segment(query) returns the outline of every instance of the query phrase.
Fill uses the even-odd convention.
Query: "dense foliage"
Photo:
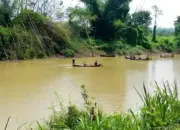
[[[0,21],[0,59],[12,60],[21,59],[29,59],[37,57],[38,58],[42,58],[46,56],[52,56],[56,54],[59,54],[67,56],[74,56],[74,54],[76,50],[72,48],[71,42],[72,42],[70,38],[72,34],[71,33],[68,29],[64,29],[61,24],[53,22],[52,20],[41,13],[37,11],[33,11],[32,9],[22,9],[22,10],[18,12],[18,10],[16,0],[11,4],[11,1],[7,1],[5,0],[0,3],[0,9],[1,13],[0,15],[2,18]],[[11,14],[15,12],[16,12],[17,10],[17,15]]]
[[[151,49],[150,43],[147,37],[148,33],[148,28],[151,22],[151,18],[150,13],[149,11],[142,11],[136,12],[130,16],[129,11],[129,3],[132,1],[126,0],[120,0],[122,1],[114,0],[103,1],[99,0],[82,0],[86,7],[85,8],[79,7],[71,8],[69,15],[71,19],[69,21],[73,27],[77,27],[82,31],[85,27],[86,29],[86,33],[82,33],[80,34],[85,34],[80,36],[91,37],[104,41],[99,44],[100,46],[104,46],[104,43],[106,47],[102,47],[102,49],[108,53],[117,53],[117,49],[118,50],[123,48],[117,48],[118,45],[115,45],[115,43],[121,43],[129,45],[133,47],[134,46],[139,45],[145,48],[146,49]],[[81,23],[82,22],[86,23],[85,24]],[[78,22],[78,20],[81,21],[81,22]]]
[[[156,42],[151,42],[152,31],[149,27],[152,21],[151,12],[144,10],[137,11],[132,14],[128,13],[130,9],[129,5],[132,0],[80,0],[85,5],[84,7],[78,6],[72,7],[62,12],[63,5],[63,1],[49,0],[33,2],[33,0],[1,0],[0,5],[0,60],[9,60],[38,58],[42,58],[46,56],[61,55],[68,57],[73,57],[78,53],[82,55],[83,50],[89,50],[90,55],[94,56],[96,51],[99,50],[103,51],[109,54],[117,54],[122,55],[131,53],[138,54],[156,50],[160,51],[171,52],[177,50],[180,45],[179,30],[179,16],[175,23],[175,39],[173,36],[173,30],[161,29],[157,29],[157,37]],[[68,22],[62,19],[68,19]]]

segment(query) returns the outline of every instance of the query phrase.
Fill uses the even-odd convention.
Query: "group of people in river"
[[[132,55],[128,56],[125,56],[125,59],[136,60],[152,60],[152,57],[151,59],[149,55],[148,55],[145,57],[144,58],[140,57],[136,57],[136,55]]]
[[[173,54],[163,53],[165,54],[161,54],[160,57],[163,58],[173,58],[174,56],[174,54]]]
[[[73,66],[76,65],[75,60],[75,58],[72,59],[72,64]],[[95,60],[94,65],[95,66],[101,65],[100,64],[99,65],[97,60]],[[84,61],[83,66],[87,66],[89,65],[85,62]]]
[[[136,60],[152,60],[152,59],[149,55],[148,53],[147,56],[143,58],[140,56],[135,57],[137,56],[135,55],[125,56],[125,59]],[[161,54],[160,57],[163,58],[173,58],[174,56],[174,54],[168,53],[163,53],[165,54]]]
[[[93,65],[89,65],[85,62],[84,61],[83,65],[77,65],[75,62],[75,58],[73,58],[72,61],[72,65],[76,67],[98,67],[103,66],[101,63],[100,65],[96,59]],[[141,56],[137,56],[136,58],[136,55],[125,56],[125,59],[136,60],[152,60],[152,59],[149,55],[148,53],[147,55],[143,57]],[[174,54],[161,54],[160,57],[163,58],[167,58],[174,57]]]

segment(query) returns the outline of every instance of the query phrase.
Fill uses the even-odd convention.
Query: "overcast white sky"
[[[152,11],[152,6],[154,5],[156,5],[163,11],[163,15],[161,16],[159,16],[158,21],[158,26],[161,27],[173,27],[174,22],[177,16],[180,15],[180,0],[133,0],[130,5],[131,11],[129,12],[133,12],[138,9],[142,9]],[[67,7],[75,5],[78,3],[78,0],[63,0],[65,8],[66,7]]]

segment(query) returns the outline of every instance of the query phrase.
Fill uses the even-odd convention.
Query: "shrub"
[[[2,43],[3,41],[2,40],[4,40],[4,42],[10,42],[9,41],[11,36],[10,31],[10,29],[6,27],[0,26],[0,38],[2,39],[0,39]]]
[[[169,52],[173,52],[177,47],[177,46],[176,42],[172,36],[166,37],[160,36],[162,37],[158,36],[157,39],[157,43],[152,43],[153,48],[155,48],[161,51]]]
[[[36,53],[34,49],[35,48],[30,47],[26,49],[25,52],[25,56],[23,56],[27,59],[34,59],[32,58],[36,57]]]
[[[57,54],[63,53],[66,57],[72,57],[75,55],[75,51],[73,51],[77,49],[77,47],[75,47],[75,44],[72,45],[73,40],[71,39],[71,35],[70,31],[68,27],[67,28],[60,26],[60,22],[59,24],[53,22],[42,15],[38,13],[31,10],[23,10],[22,12],[15,17],[12,21],[13,21],[10,27],[6,28],[0,26],[0,34],[1,38],[0,43],[1,41],[0,48],[0,59],[30,59],[35,57],[39,58],[43,58],[45,56],[51,56]]]
[[[0,60],[6,58],[4,59],[8,59],[9,55],[8,48],[10,48],[10,42],[11,38],[10,29],[5,27],[0,26]]]
[[[120,55],[127,55],[128,54],[128,50],[132,48],[130,45],[121,43],[120,45],[119,43],[119,49],[117,49],[117,54]]]
[[[126,53],[126,54],[131,55],[140,55],[144,53],[145,53],[146,49],[145,49],[141,46],[137,46],[133,47],[127,50]]]
[[[31,10],[24,10],[13,19],[13,23],[16,25],[20,25],[20,26],[25,28],[28,29],[33,29],[37,30],[35,29],[42,27],[47,19],[42,15],[36,12],[34,12]]]
[[[120,51],[118,50],[121,49],[125,47],[126,45],[122,42],[124,41],[119,40],[118,41],[108,42],[110,43],[105,43],[102,48],[107,54],[116,54]]]
[[[75,55],[75,53],[73,49],[66,49],[63,51],[63,55],[66,57],[74,57]]]
[[[45,57],[45,54],[43,52],[39,51],[38,53],[37,51],[37,58],[41,58],[40,59]]]
[[[79,111],[76,107],[75,105],[70,105],[68,108],[67,118],[66,123],[68,127],[69,125],[69,128],[74,129],[78,124],[80,116],[80,112]]]

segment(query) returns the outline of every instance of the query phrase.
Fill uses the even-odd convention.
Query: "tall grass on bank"
[[[130,108],[127,113],[116,113],[109,115],[103,112],[97,105],[97,103],[91,101],[86,90],[84,84],[82,87],[82,95],[84,102],[85,107],[83,109],[79,109],[74,105],[70,104],[68,108],[64,107],[60,99],[57,100],[59,109],[58,111],[54,108],[58,106],[52,106],[53,112],[51,117],[43,125],[37,122],[37,130],[95,130],[180,130],[180,101],[178,98],[178,90],[176,84],[172,85],[168,83],[164,83],[160,87],[156,82],[155,89],[153,94],[149,92],[145,86],[143,86],[143,94],[137,91],[143,103],[142,107],[140,108],[138,112],[133,112]]]

